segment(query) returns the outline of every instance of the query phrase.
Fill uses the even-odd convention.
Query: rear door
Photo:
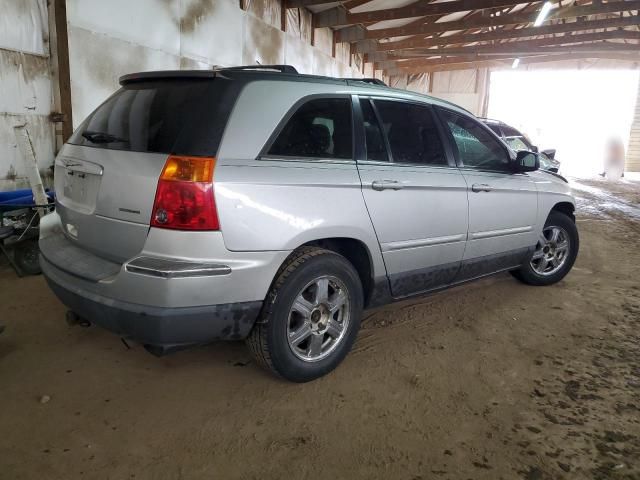
[[[536,242],[534,227],[537,216],[537,190],[531,177],[525,173],[513,173],[510,152],[483,124],[471,117],[445,109],[437,109],[450,136],[450,140],[459,166],[468,186],[469,220],[468,240],[458,280],[464,280],[520,265]]]
[[[171,79],[147,79],[128,83],[94,111],[75,132],[58,156],[55,163],[55,187],[57,195],[57,209],[66,235],[74,243],[96,254],[120,263],[140,252],[147,237],[158,180],[169,154],[196,156],[215,156],[223,130],[236,97],[237,86],[230,80],[219,78],[175,78]]]
[[[438,124],[429,105],[396,100],[360,98],[355,104],[362,117],[361,127],[366,141],[366,148],[358,162],[364,198],[378,238],[389,277],[393,296],[397,298],[433,289],[451,282],[458,270],[463,255],[467,231],[467,206],[466,183],[459,170],[446,154]]]

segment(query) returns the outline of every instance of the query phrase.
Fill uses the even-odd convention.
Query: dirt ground
[[[256,367],[242,343],[217,344],[156,359],[137,346],[128,349],[117,337],[97,328],[68,327],[64,320],[65,310],[39,277],[19,279],[5,266],[0,272],[1,320],[8,328],[0,337],[0,479],[345,479],[368,478],[401,479],[640,479],[640,183],[626,181],[615,185],[595,180],[576,183],[581,251],[576,266],[565,280],[554,287],[536,288],[522,285],[507,274],[368,313],[353,351],[339,369],[318,381],[298,386],[275,379]]]

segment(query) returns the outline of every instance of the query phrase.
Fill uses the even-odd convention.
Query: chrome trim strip
[[[173,278],[182,278],[208,276],[219,276],[231,274],[232,269],[228,266],[220,264],[214,264],[171,259],[142,256],[132,260],[124,266],[127,272],[157,277],[168,279]]]
[[[464,241],[466,236],[465,234],[438,237],[434,237],[423,239],[409,240],[385,243],[381,245],[383,251],[390,251],[413,248],[459,242],[460,241]]]
[[[486,238],[503,236],[515,234],[526,233],[532,231],[532,226],[527,226],[525,227],[518,227],[514,228],[491,231],[485,231],[473,233],[471,235],[471,240],[480,239],[484,239]]]

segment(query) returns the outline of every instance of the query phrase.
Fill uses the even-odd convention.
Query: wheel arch
[[[550,211],[550,213],[556,211],[564,214],[571,218],[575,223],[575,205],[570,202],[559,202],[554,205]]]
[[[375,285],[373,259],[370,251],[366,244],[360,240],[348,237],[331,237],[311,241],[300,246],[315,246],[335,252],[345,257],[355,268],[362,283],[365,306],[369,303]]]

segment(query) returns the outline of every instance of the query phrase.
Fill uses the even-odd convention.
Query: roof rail
[[[264,71],[262,70],[271,71],[277,71],[282,73],[293,74],[298,74],[298,71],[293,66],[289,65],[247,65],[243,66],[225,67],[219,69],[221,70],[230,71],[240,71],[251,70]]]
[[[375,78],[370,78],[364,77],[366,78],[342,78],[339,80],[344,80],[352,82],[361,82],[376,85],[383,86],[387,86],[382,80]]]

